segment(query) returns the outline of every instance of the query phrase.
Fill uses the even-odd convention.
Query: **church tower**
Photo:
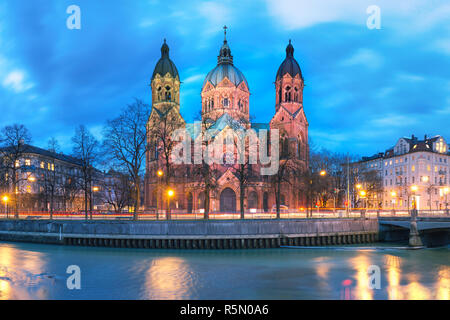
[[[159,111],[163,111],[170,107],[174,107],[179,111],[180,106],[179,102],[180,96],[180,81],[177,69],[174,63],[169,57],[169,48],[164,38],[164,42],[161,48],[161,57],[156,65],[151,79],[152,99],[152,107],[158,109]]]
[[[303,97],[304,81],[300,67],[294,56],[294,48],[289,39],[289,43],[286,49],[286,58],[281,64],[276,75],[275,85],[276,93],[275,114],[270,123],[271,128],[276,128],[280,130],[281,140],[282,144],[280,145],[282,154],[288,152],[292,156],[307,163],[309,151],[308,144],[308,124],[303,107]]]

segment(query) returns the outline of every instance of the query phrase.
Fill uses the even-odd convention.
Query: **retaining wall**
[[[378,221],[374,219],[299,219],[297,220],[238,220],[226,221],[222,220],[196,221],[78,221],[18,220],[0,220],[0,240],[76,245],[145,248],[203,249],[266,248],[278,247],[286,245],[309,246],[317,246],[373,242],[378,240]]]

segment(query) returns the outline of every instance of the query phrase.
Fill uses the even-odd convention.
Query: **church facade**
[[[165,40],[161,50],[161,57],[156,65],[151,79],[152,101],[152,110],[147,125],[149,149],[147,153],[145,181],[145,210],[166,209],[169,205],[172,212],[192,213],[197,212],[228,212],[239,212],[243,206],[245,212],[273,212],[277,197],[284,209],[295,210],[306,206],[306,197],[300,176],[292,175],[278,184],[280,191],[278,197],[275,191],[273,175],[261,174],[262,165],[258,163],[230,164],[226,162],[206,165],[205,161],[176,164],[169,158],[168,151],[173,152],[175,148],[169,136],[176,129],[183,128],[189,135],[193,151],[195,142],[201,140],[201,146],[205,145],[205,131],[214,131],[206,140],[223,139],[226,132],[232,129],[275,132],[279,135],[279,148],[289,159],[280,157],[280,161],[290,161],[303,170],[307,170],[309,153],[308,138],[308,124],[303,106],[304,79],[299,65],[294,56],[294,48],[290,41],[286,48],[286,56],[276,72],[274,93],[275,97],[274,115],[269,124],[253,123],[250,119],[250,92],[249,85],[244,75],[235,65],[225,33],[225,37],[217,58],[217,65],[209,72],[204,80],[201,92],[201,119],[197,125],[186,123],[181,114],[180,97],[180,78],[175,64],[169,57],[169,48]],[[172,190],[170,198],[167,194],[168,189]]]

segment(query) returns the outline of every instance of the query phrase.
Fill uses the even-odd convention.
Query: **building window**
[[[228,107],[229,105],[229,99],[228,98],[224,98],[223,101],[223,107]]]
[[[40,168],[43,169],[45,168],[45,163],[41,161],[40,164]]]
[[[29,159],[25,159],[25,165],[27,166],[31,166],[31,160]]]
[[[412,165],[411,170],[413,172],[415,172],[415,165]]]
[[[15,161],[15,166],[16,168],[20,166],[20,161],[18,160]]]

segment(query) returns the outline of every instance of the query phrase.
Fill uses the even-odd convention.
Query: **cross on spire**
[[[224,42],[228,41],[226,39],[226,33],[228,28],[226,25],[223,27],[224,31]]]

